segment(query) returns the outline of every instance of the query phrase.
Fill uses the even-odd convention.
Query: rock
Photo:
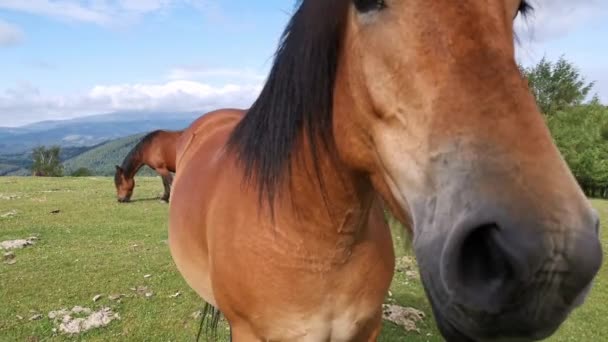
[[[9,251],[7,250],[17,249],[21,249],[31,245],[35,244],[35,240],[30,238],[26,239],[10,240],[0,242],[0,248]]]
[[[16,263],[16,260],[15,259],[11,259],[11,260],[4,261],[4,263],[8,265],[12,265]]]
[[[143,276],[145,277],[143,278],[147,279],[151,277],[153,275],[149,274],[147,274]]]
[[[136,288],[132,288],[132,290],[136,292],[139,295],[148,298],[152,297],[154,295],[153,291],[148,288],[147,286],[139,286]]]
[[[41,319],[44,316],[40,314],[36,314],[32,316],[29,319],[29,321],[32,321]]]
[[[76,306],[72,308],[71,312],[77,314],[78,314],[82,313],[87,315],[91,314],[91,309],[82,307],[80,306]]]
[[[407,331],[414,331],[420,333],[420,330],[416,327],[416,323],[424,319],[425,315],[423,312],[416,309],[407,307],[403,307],[396,305],[390,305],[385,304],[383,307],[383,317],[384,319],[402,327]]]
[[[148,287],[146,286],[139,286],[136,288],[131,288],[132,290],[137,292],[139,294],[143,294],[148,291]]]
[[[120,319],[120,316],[107,307],[95,312],[88,308],[77,306],[69,311],[65,309],[49,312],[49,318],[53,320],[56,325],[58,325],[58,331],[67,334],[78,334],[92,329],[106,326],[114,320]],[[73,317],[73,315],[84,315],[87,317]],[[56,328],[52,331],[57,331]]]
[[[114,295],[109,295],[108,298],[109,300],[116,301],[126,296],[127,295],[121,294],[112,294]]]
[[[414,279],[418,279],[419,277],[419,273],[415,271],[406,271],[405,274],[407,278]]]
[[[101,299],[102,296],[99,294],[97,295],[95,295],[92,300],[95,302],[96,302],[100,299]]]
[[[60,316],[69,315],[69,311],[65,310],[67,309],[61,309],[63,310],[52,311],[48,313],[48,318],[50,319],[54,319]]]
[[[11,210],[11,211],[4,213],[0,215],[0,218],[9,218],[13,217],[17,215],[17,211],[15,210]]]
[[[23,320],[25,318],[23,316],[17,315],[16,314],[16,318],[19,320]]]

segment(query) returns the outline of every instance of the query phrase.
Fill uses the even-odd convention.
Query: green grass
[[[201,308],[202,302],[187,285],[175,268],[166,243],[168,205],[159,202],[162,186],[159,178],[138,177],[133,204],[121,205],[115,202],[112,178],[68,178],[48,179],[0,177],[0,215],[13,210],[17,212],[16,217],[0,218],[0,241],[27,237],[34,235],[40,237],[36,246],[15,251],[17,263],[13,265],[0,264],[0,341],[64,341],[77,339],[91,341],[192,341],[196,334],[199,322],[190,315]],[[604,267],[586,304],[577,310],[550,341],[608,341],[608,276]],[[389,323],[385,323],[381,341],[442,341],[433,321],[429,305],[418,280],[407,278],[404,272],[396,272],[389,301],[419,309],[426,313],[426,319],[418,325],[421,333],[408,333]],[[108,305],[122,317],[108,326],[74,337],[53,333],[53,323],[45,316],[49,311],[72,307],[76,304],[97,310]],[[137,295],[129,288],[147,285],[155,294],[147,299]],[[608,201],[592,201],[600,213],[604,222],[608,222]],[[395,243],[400,257],[406,254],[403,235],[395,234]],[[108,300],[106,295],[119,293],[130,295],[119,303]],[[30,322],[31,310],[46,317]],[[604,247],[608,250],[608,232],[603,230]],[[91,301],[96,294],[105,294],[104,298],[97,302]],[[168,297],[180,290],[182,295],[176,298]],[[15,194],[15,199],[1,199]],[[151,274],[152,278],[144,279],[145,274]],[[50,214],[55,210],[60,210],[59,214]]]

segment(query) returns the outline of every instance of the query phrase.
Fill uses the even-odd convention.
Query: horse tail
[[[219,310],[209,303],[205,303],[202,310],[200,327],[197,335],[196,342],[200,341],[200,337],[204,329],[207,342],[216,342],[218,337],[218,332],[219,324],[222,314]]]

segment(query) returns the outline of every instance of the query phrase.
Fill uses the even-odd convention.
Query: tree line
[[[586,81],[576,66],[562,56],[558,60],[553,62],[543,57],[536,65],[527,68],[520,65],[520,70],[528,82],[530,89],[558,147],[577,180],[586,194],[591,197],[608,198],[608,108],[600,102],[598,96],[592,93],[595,83]],[[48,148],[42,146],[34,149],[32,155],[33,160],[32,173],[37,176],[63,176],[63,168],[60,158],[60,147],[56,146]],[[82,168],[73,172],[72,176],[90,176],[92,171]]]
[[[592,197],[608,198],[608,107],[602,104],[597,94],[592,93],[596,82],[588,82],[581,74],[577,67],[562,56],[557,61],[552,62],[544,58],[537,64],[528,68],[520,67],[523,74],[527,79],[532,93],[535,98],[539,108],[545,119],[557,146],[581,187],[587,196]]]

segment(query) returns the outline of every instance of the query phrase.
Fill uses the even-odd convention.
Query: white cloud
[[[516,19],[516,30],[523,43],[541,43],[553,39],[560,38],[578,28],[582,25],[589,25],[597,20],[603,20],[608,13],[608,1],[604,0],[529,0],[529,2],[534,8],[534,10],[525,21],[520,18]]]
[[[106,24],[110,22],[111,16],[107,13],[84,6],[78,2],[66,0],[57,1],[45,0],[0,0],[0,7],[5,9],[58,18],[98,24]]]
[[[516,31],[519,39],[519,43],[516,48],[516,55],[519,62],[527,66],[536,64],[542,57],[546,57],[554,62],[561,54],[577,66],[587,81],[596,81],[594,89],[604,103],[608,103],[608,69],[603,60],[594,55],[595,44],[602,38],[589,33],[585,35],[589,38],[585,41],[567,36],[582,29],[588,30],[596,25],[605,25],[605,21],[608,16],[608,0],[529,0],[535,10],[525,21],[518,17],[516,23]]]
[[[188,66],[184,67],[178,67],[171,70],[167,76],[169,80],[200,80],[204,81],[208,79],[216,78],[245,81],[252,81],[263,82],[266,76],[251,69],[233,69],[227,68],[213,69],[197,66]]]
[[[17,27],[13,25],[2,20],[0,20],[0,47],[5,46],[10,46],[18,44],[24,39],[24,35],[22,31]]]
[[[192,6],[208,16],[215,17],[219,14],[219,7],[213,0],[90,0],[86,1],[82,0],[0,0],[0,9],[4,9],[22,12],[64,20],[96,24],[104,26],[118,24],[135,19],[143,15],[168,9],[175,6],[183,5]]]
[[[120,111],[136,110],[141,111],[199,111],[204,112],[226,107],[239,108],[247,108],[255,100],[261,89],[261,84],[239,85],[227,85],[216,87],[207,84],[191,81],[172,81],[162,84],[137,84],[103,85],[95,86],[86,93],[70,96],[59,96],[45,95],[37,88],[29,84],[21,84],[0,94],[0,112],[2,125],[15,126],[42,120],[65,119],[86,115]]]

